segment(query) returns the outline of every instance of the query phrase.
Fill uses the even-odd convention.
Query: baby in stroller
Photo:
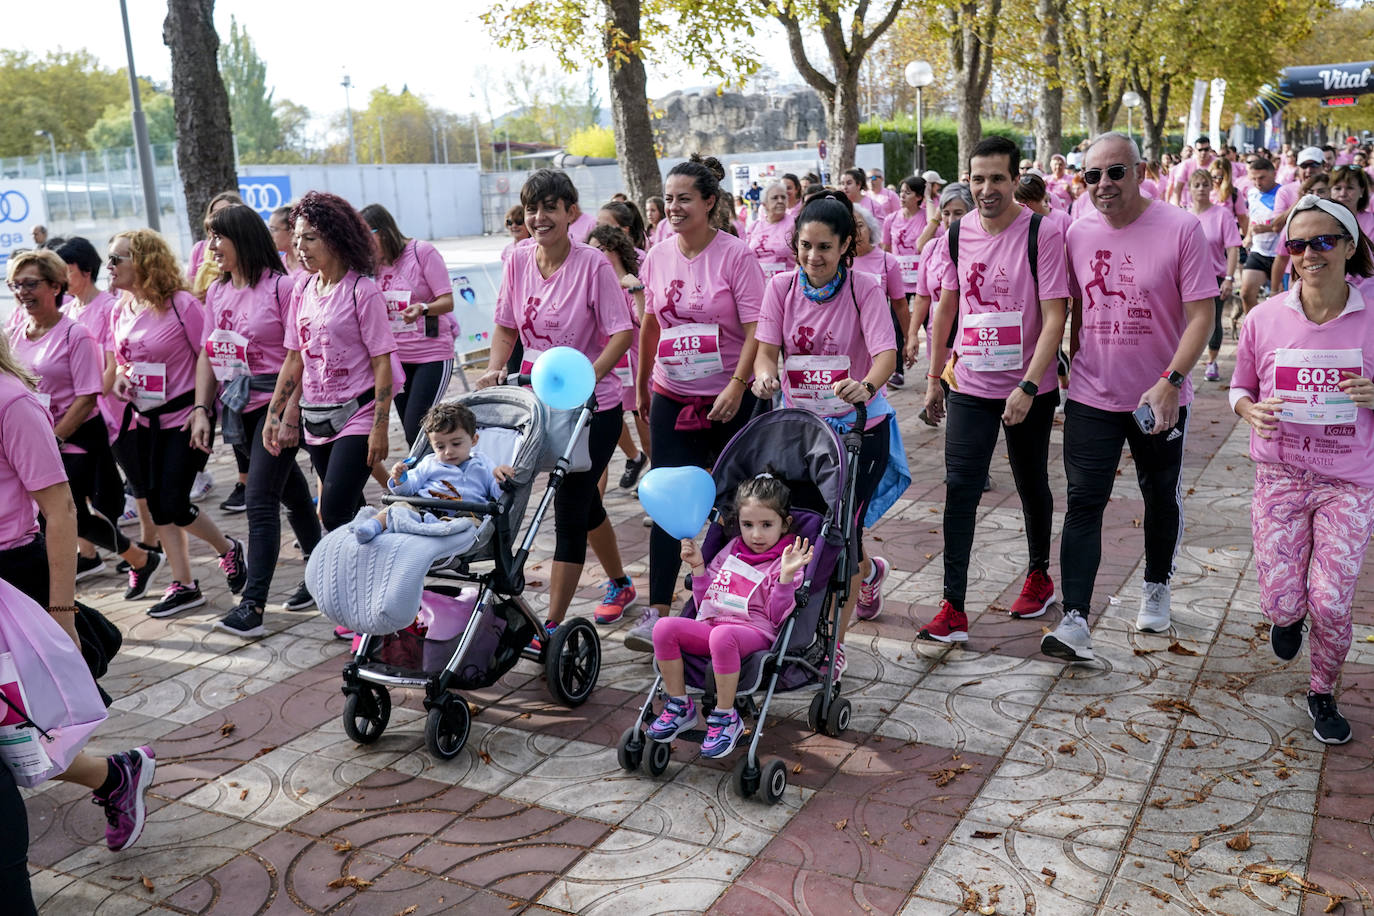
[[[432,449],[431,453],[418,461],[413,457],[397,463],[392,469],[388,487],[393,494],[400,496],[416,496],[456,501],[498,501],[501,497],[501,483],[511,478],[516,471],[508,465],[492,466],[485,457],[472,451],[478,440],[476,417],[470,408],[458,402],[443,402],[430,408],[423,419],[423,430]],[[368,543],[389,527],[396,531],[395,516],[405,512],[417,514],[401,505],[384,509],[373,517],[353,524],[353,532],[359,543]],[[417,516],[422,523],[438,521],[438,516],[429,511]]]
[[[768,472],[740,484],[735,493],[732,514],[740,532],[707,564],[698,545],[692,539],[683,539],[681,557],[691,568],[693,597],[697,607],[697,618],[671,617],[661,618],[653,629],[653,650],[668,698],[661,713],[645,731],[653,741],[670,742],[680,734],[698,727],[701,719],[693,699],[687,695],[682,654],[710,655],[717,693],[715,708],[708,714],[701,752],[703,757],[722,757],[731,754],[745,727],[734,706],[742,659],[772,646],[781,624],[796,607],[796,592],[814,552],[808,540],[791,534],[790,492],[785,484]]]

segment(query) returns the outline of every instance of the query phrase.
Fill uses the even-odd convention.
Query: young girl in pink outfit
[[[1337,708],[1333,691],[1352,642],[1351,604],[1374,524],[1374,331],[1374,313],[1346,276],[1368,277],[1374,270],[1369,240],[1362,235],[1353,213],[1343,205],[1308,195],[1295,204],[1287,220],[1285,244],[1299,279],[1293,288],[1258,305],[1242,327],[1230,396],[1234,411],[1252,426],[1250,452],[1256,463],[1252,521],[1261,610],[1271,623],[1271,645],[1277,657],[1286,661],[1299,654],[1303,629],[1310,627],[1311,674],[1307,702],[1317,740],[1336,745],[1350,741],[1351,727]]]
[[[694,700],[687,696],[682,653],[710,656],[717,690],[716,708],[708,715],[701,755],[709,758],[729,755],[743,732],[743,723],[734,705],[742,658],[771,646],[781,624],[795,607],[795,592],[814,551],[806,539],[791,534],[790,490],[780,481],[766,473],[739,485],[735,495],[735,513],[740,532],[707,564],[694,540],[682,539],[681,559],[690,566],[697,618],[661,617],[653,629],[653,652],[669,697],[659,717],[646,729],[650,739],[667,743],[683,732],[697,727],[700,720]]]

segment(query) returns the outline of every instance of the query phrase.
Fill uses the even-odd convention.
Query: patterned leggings
[[[1351,606],[1363,559],[1374,527],[1374,490],[1285,464],[1258,463],[1251,514],[1262,613],[1275,625],[1288,625],[1310,615],[1311,691],[1331,694],[1352,642]]]

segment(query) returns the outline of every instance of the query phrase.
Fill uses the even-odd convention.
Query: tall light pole
[[[1140,106],[1143,101],[1141,96],[1134,91],[1128,91],[1122,94],[1122,102],[1127,109],[1128,119],[1128,138],[1132,138],[1132,114],[1133,110]]]
[[[352,85],[350,76],[345,72],[341,84],[345,91],[346,108],[349,139],[349,164],[357,164],[357,154],[352,112],[349,91]]]
[[[34,131],[34,136],[46,136],[49,141],[52,161],[52,167],[54,176],[58,173],[58,160],[54,137],[50,131],[42,129]]]
[[[916,111],[917,133],[916,165],[914,172],[919,175],[926,170],[925,149],[923,139],[923,105],[922,90],[933,82],[934,76],[932,66],[927,61],[912,61],[905,67],[905,78],[909,85],[916,90]]]
[[[126,0],[119,0],[126,47],[127,69],[130,85],[133,130],[145,203],[145,216],[148,227],[160,232],[160,208],[155,180],[151,148],[144,111],[141,104],[141,95],[136,74]]]

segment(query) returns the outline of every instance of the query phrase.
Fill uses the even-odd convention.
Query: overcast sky
[[[501,95],[506,76],[518,75],[520,65],[547,63],[552,70],[557,60],[545,50],[519,54],[497,47],[477,17],[483,5],[476,0],[427,0],[398,7],[402,14],[388,18],[387,3],[354,4],[295,2],[288,0],[221,0],[216,5],[216,26],[222,41],[228,37],[231,13],[254,40],[278,99],[287,98],[310,109],[320,130],[330,115],[344,109],[343,73],[352,79],[351,101],[355,108],[365,105],[370,90],[385,83],[395,92],[404,84],[433,104],[460,113],[486,113],[481,88],[487,86],[493,110],[499,115],[511,102]],[[66,5],[7,2],[0,45],[43,53],[53,48],[90,50],[107,67],[120,68],[126,62],[118,0],[83,0]],[[170,78],[170,57],[160,35],[166,11],[165,0],[128,0],[136,66],[139,74],[165,84]],[[682,87],[711,83],[705,76],[673,67],[665,73],[650,68],[649,93],[651,98]],[[785,80],[797,81],[781,40],[765,40],[766,58]],[[598,75],[604,105],[608,97],[603,69]],[[568,78],[580,86],[586,76]]]

